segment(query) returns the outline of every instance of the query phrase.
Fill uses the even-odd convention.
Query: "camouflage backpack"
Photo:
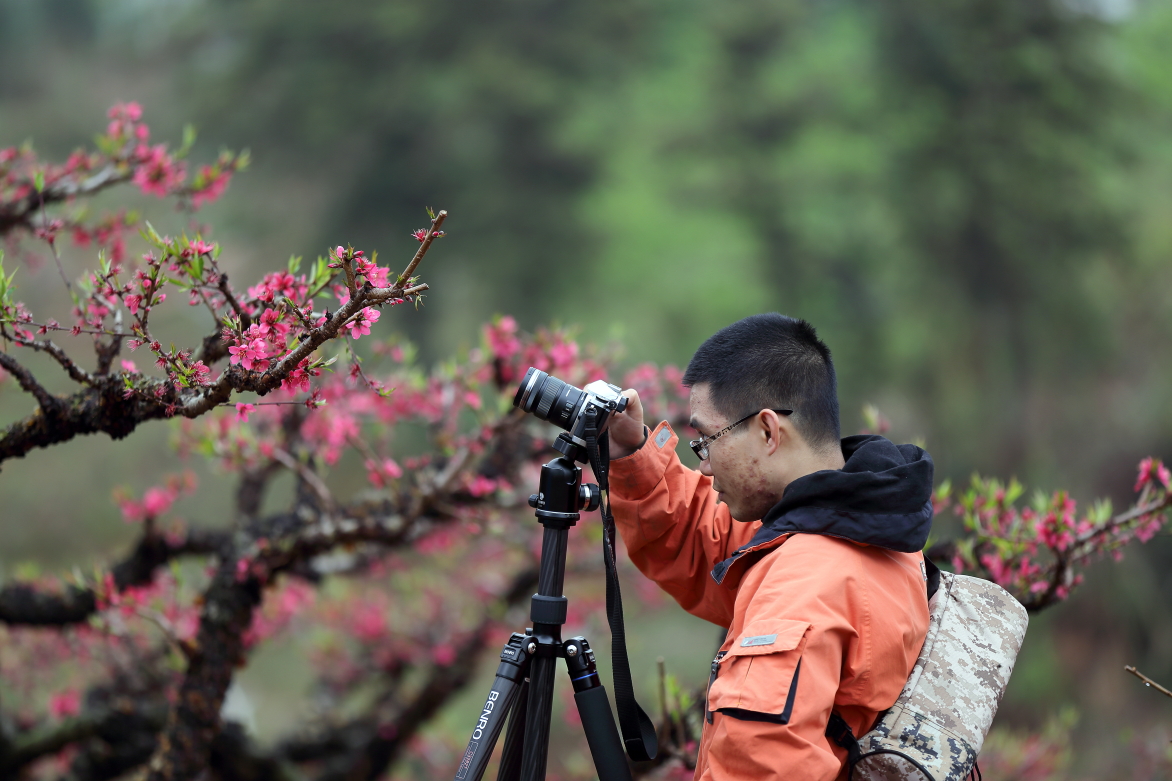
[[[826,734],[848,751],[849,781],[959,781],[976,770],[975,763],[1006,686],[1025,635],[1028,617],[1024,607],[1002,588],[986,580],[941,572],[927,561],[931,581],[939,582],[929,601],[930,620],[924,645],[901,695],[890,709],[881,714],[872,730],[856,740],[846,722],[833,712]]]

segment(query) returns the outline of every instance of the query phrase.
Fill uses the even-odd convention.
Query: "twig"
[[[251,326],[252,322],[251,316],[239,303],[231,291],[228,285],[228,275],[225,273],[219,273],[218,287],[233,310],[241,320],[242,328],[246,330]]]
[[[304,401],[257,401],[248,402],[225,402],[217,406],[228,407],[234,407],[238,403],[246,403],[252,406],[296,406],[298,407],[306,405]]]
[[[68,292],[72,294],[73,291],[72,286],[64,271],[55,241],[55,237],[49,232],[49,224],[47,214],[45,207],[44,193],[43,188],[37,191],[40,199],[40,207],[42,218],[42,226],[45,233],[45,239],[49,245],[53,253],[57,268]]]
[[[1124,667],[1125,671],[1135,676],[1145,683],[1146,686],[1154,688],[1168,697],[1172,698],[1172,692],[1140,672],[1134,667],[1129,665]]]
[[[49,331],[58,331],[81,334],[86,334],[112,336],[129,338],[135,336],[134,334],[117,331],[103,330],[98,330],[79,328],[69,328],[59,325],[51,325],[30,321],[20,323],[27,326],[32,326]]]
[[[351,296],[356,295],[357,291],[356,275],[355,274],[353,261],[344,255],[340,259],[345,275],[348,289]]]
[[[12,339],[15,343],[39,352],[44,352],[52,356],[74,381],[88,386],[94,382],[94,378],[75,364],[64,351],[64,350],[51,341],[29,341],[21,339]]]
[[[141,606],[137,606],[132,609],[138,616],[154,624],[162,633],[167,641],[186,658],[190,660],[194,654],[194,650],[189,642],[184,641],[179,637],[178,632],[173,623],[163,614],[156,610]]]
[[[1076,545],[1085,544],[1091,541],[1096,537],[1109,532],[1122,525],[1138,518],[1158,512],[1172,506],[1172,490],[1160,500],[1146,505],[1140,505],[1113,517],[1101,527],[1088,532],[1076,539]]]
[[[408,284],[412,274],[426,253],[448,214],[445,210],[441,210],[433,221],[428,231],[428,234],[418,249],[414,257],[399,278],[402,284]]]
[[[332,512],[336,509],[336,505],[328,488],[318,475],[284,449],[276,448],[273,453],[273,458],[297,474],[303,481],[309,485],[322,501],[325,509]]]

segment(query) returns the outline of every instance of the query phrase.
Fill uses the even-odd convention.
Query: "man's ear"
[[[759,415],[758,420],[764,439],[767,456],[771,456],[785,445],[788,439],[793,436],[793,432],[787,427],[784,420],[772,410],[766,409]]]

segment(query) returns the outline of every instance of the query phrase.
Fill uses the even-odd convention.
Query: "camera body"
[[[592,382],[580,389],[534,367],[530,367],[520,385],[513,401],[513,405],[563,429],[567,434],[559,435],[559,440],[567,439],[581,451],[585,452],[586,444],[585,437],[586,413],[590,408],[595,410],[599,435],[608,428],[611,415],[626,408],[629,399],[621,395],[621,389],[602,380]],[[576,460],[586,461],[575,453]]]

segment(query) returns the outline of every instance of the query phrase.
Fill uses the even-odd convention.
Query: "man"
[[[612,418],[610,488],[616,522],[633,562],[690,613],[729,629],[712,668],[695,779],[818,781],[845,778],[845,753],[824,734],[833,710],[860,736],[870,729],[880,712],[894,704],[914,665],[928,626],[926,575],[921,552],[931,524],[932,459],[912,444],[897,446],[879,436],[854,436],[840,440],[836,380],[830,353],[807,322],[776,314],[762,314],[743,319],[710,337],[695,353],[682,380],[690,389],[690,425],[701,437],[690,444],[701,460],[698,471],[684,468],[674,450],[678,439],[665,421],[649,433],[637,393],[629,389],[627,412]]]

